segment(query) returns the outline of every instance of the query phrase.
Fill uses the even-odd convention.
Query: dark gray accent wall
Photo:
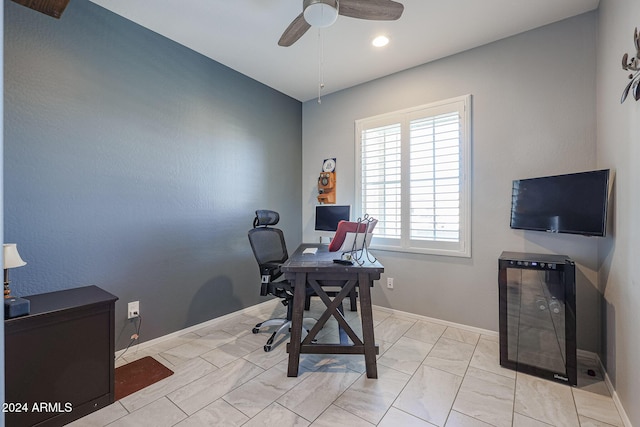
[[[87,1],[72,0],[60,21],[5,0],[4,39],[4,222],[5,242],[15,242],[27,265],[11,271],[13,294],[26,295],[94,284],[120,297],[116,307],[116,348],[127,345],[132,325],[125,319],[128,301],[139,300],[143,321],[141,339],[145,341],[265,301],[259,294],[259,274],[246,237],[256,208],[278,209],[288,245],[295,247],[301,240],[301,103]]]
[[[4,322],[0,326],[0,370],[4,371]],[[0,402],[5,402],[5,398],[4,375],[0,381]],[[0,33],[4,28],[4,9],[0,9]],[[0,70],[0,94],[4,94],[3,75],[3,70]],[[2,132],[4,120],[0,120],[0,148],[3,144],[3,139]],[[2,214],[3,197],[0,197],[0,223],[3,221],[3,212]],[[0,174],[0,196],[1,196],[3,192],[1,183],[3,183],[2,174]],[[0,425],[4,425],[4,413],[0,413]],[[0,171],[2,171],[2,163],[3,153],[0,149]],[[0,44],[0,57],[3,57],[3,51],[4,49],[3,44]],[[0,116],[3,116],[3,104],[0,104]],[[0,227],[0,236],[3,236],[3,229]],[[4,263],[3,255],[0,255],[0,260]]]

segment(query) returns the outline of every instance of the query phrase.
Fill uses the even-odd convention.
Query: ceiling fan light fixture
[[[336,20],[338,16],[338,0],[305,0],[303,5],[304,9],[304,18],[311,26],[323,28],[331,26]]]

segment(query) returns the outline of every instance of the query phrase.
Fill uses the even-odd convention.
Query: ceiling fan
[[[12,0],[17,3],[35,10],[39,12],[44,13],[55,18],[60,18],[70,0]]]
[[[298,15],[283,33],[277,45],[287,47],[293,45],[311,26],[322,27],[327,27],[333,24],[339,15],[355,18],[369,20],[396,20],[400,18],[405,7],[400,3],[390,0],[303,0],[303,12]]]

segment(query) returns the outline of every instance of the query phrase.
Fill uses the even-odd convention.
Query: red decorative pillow
[[[342,246],[346,237],[346,233],[350,232],[353,233],[357,232],[360,233],[364,233],[367,229],[367,224],[341,220],[338,224],[337,230],[334,237],[331,241],[329,247],[330,252],[338,251]]]

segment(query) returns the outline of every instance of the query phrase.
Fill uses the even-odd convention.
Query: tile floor
[[[301,355],[300,375],[296,378],[287,377],[286,339],[281,339],[268,354],[262,350],[269,333],[251,334],[254,323],[273,317],[274,312],[284,313],[282,306],[260,304],[256,309],[139,350],[131,349],[116,362],[117,366],[150,354],[174,371],[173,375],[71,424],[75,426],[179,426],[333,426],[390,426],[395,427],[428,426],[454,427],[507,426],[525,427],[546,426],[624,426],[602,378],[586,376],[587,368],[598,369],[593,361],[581,360],[579,386],[574,388],[501,368],[499,364],[499,344],[497,335],[487,335],[374,308],[375,334],[380,350],[377,381],[366,377],[363,356]],[[324,327],[319,341],[336,342],[337,321]],[[310,315],[317,317],[320,312],[320,300],[314,299]],[[353,324],[359,314],[346,310],[345,315]]]

